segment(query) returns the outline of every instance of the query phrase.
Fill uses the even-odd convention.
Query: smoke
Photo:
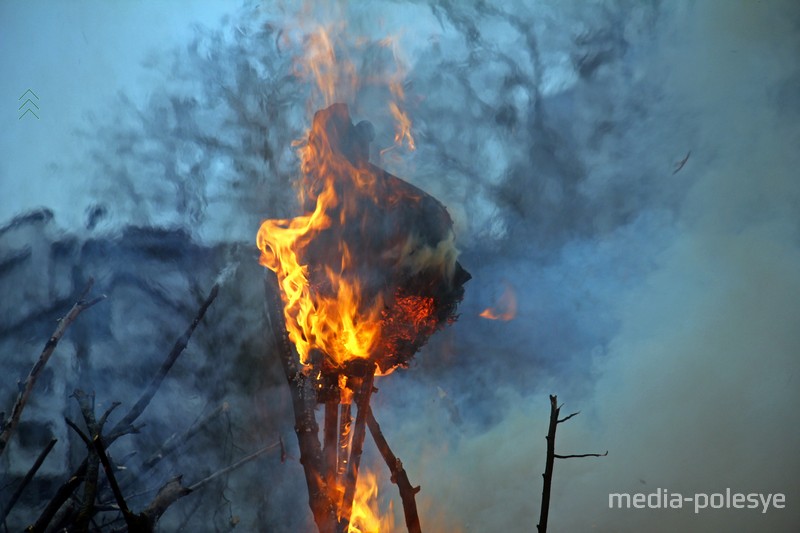
[[[798,315],[798,188],[793,176],[797,161],[797,106],[798,68],[789,57],[798,51],[798,9],[788,4],[702,4],[697,6],[674,4],[660,8],[651,47],[644,52],[632,41],[625,58],[628,68],[663,83],[663,90],[618,100],[619,107],[646,109],[646,128],[622,121],[638,133],[631,146],[654,149],[663,138],[662,151],[693,151],[686,167],[674,176],[663,153],[650,153],[642,163],[628,160],[643,181],[620,191],[639,200],[638,215],[609,232],[597,231],[587,238],[573,237],[542,261],[517,265],[538,289],[517,280],[522,306],[518,337],[512,324],[497,324],[495,337],[482,332],[478,346],[492,355],[465,354],[456,347],[454,360],[479,362],[463,384],[472,391],[480,387],[500,389],[496,397],[461,392],[456,379],[448,381],[451,396],[465,395],[459,412],[489,411],[496,425],[469,427],[453,440],[460,426],[452,417],[431,418],[432,404],[448,408],[430,389],[420,392],[416,408],[405,408],[395,421],[400,425],[412,411],[429,413],[396,430],[400,435],[433,435],[447,444],[428,447],[416,440],[405,444],[428,460],[412,473],[433,499],[445,495],[434,516],[469,531],[532,529],[536,519],[545,441],[548,392],[559,393],[567,412],[583,412],[559,428],[558,448],[562,453],[611,452],[607,458],[557,461],[550,524],[557,529],[613,531],[713,529],[791,531],[798,522],[798,511],[790,507],[765,514],[713,509],[695,516],[691,509],[609,511],[609,492],[650,493],[662,488],[689,495],[699,492],[783,492],[789,501],[797,498],[798,395],[795,380],[799,337],[790,318]],[[532,373],[527,354],[540,349],[554,351],[547,341],[574,351]],[[646,190],[657,180],[677,204],[664,212]],[[490,357],[495,357],[523,377],[529,389],[502,378]],[[453,343],[470,336],[469,316],[453,329]],[[566,329],[558,311],[566,302],[572,303]],[[400,386],[392,391],[408,403],[414,396]],[[582,390],[575,385],[587,374],[590,383]],[[612,154],[626,143],[607,143]],[[617,171],[617,162],[609,155],[605,163]],[[526,279],[511,272],[502,274],[513,280]],[[500,257],[491,266],[512,262]],[[547,302],[532,312],[535,300]],[[653,161],[664,166],[652,173]],[[479,269],[474,279],[486,279]]]
[[[531,2],[514,10],[464,2],[381,2],[310,9],[303,21],[346,22],[344,46],[361,70],[382,69],[393,60],[377,42],[394,35],[406,67],[406,99],[418,150],[375,162],[441,199],[455,220],[461,262],[472,274],[458,323],[433,338],[408,369],[379,380],[374,413],[416,485],[426,530],[531,531],[537,521],[550,392],[580,415],[559,426],[559,453],[610,452],[607,458],[557,461],[550,517],[552,529],[568,531],[793,530],[800,521],[797,447],[800,441],[796,316],[800,316],[800,236],[798,232],[800,117],[800,10],[791,1],[766,2]],[[77,191],[4,203],[3,213],[13,214],[29,203],[49,205],[79,235],[113,234],[129,224],[180,228],[199,243],[252,242],[261,219],[295,214],[291,186],[298,164],[290,144],[308,125],[310,88],[292,73],[305,27],[290,6],[249,3],[226,19],[176,35],[147,57],[146,82],[126,79],[124,95],[104,113],[82,122],[73,110],[62,119],[84,134],[61,148],[50,140],[49,160],[69,160],[72,149],[84,155],[59,166],[60,190]],[[609,492],[723,492],[728,487],[737,492],[785,493],[788,506],[764,514],[751,510],[608,510]],[[300,468],[268,471],[288,491],[276,491],[258,519],[281,530],[294,513],[306,513]],[[376,89],[358,92],[350,103],[354,121],[369,119],[376,127],[375,147],[390,146],[393,124]],[[508,322],[479,319],[509,285],[518,301],[517,318]],[[2,186],[21,187],[13,174],[32,169],[13,158],[0,167]],[[244,298],[244,316],[262,319],[257,298]],[[230,285],[252,271],[243,265],[224,274]],[[365,460],[383,469],[368,442]],[[272,388],[259,399],[281,402]],[[382,493],[393,496],[397,489],[386,482]],[[2,147],[14,145],[5,132]]]

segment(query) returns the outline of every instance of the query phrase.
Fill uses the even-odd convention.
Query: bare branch
[[[555,459],[564,459],[586,457],[600,457],[608,455],[608,451],[602,454],[559,455],[555,453],[555,442],[557,425],[566,421],[580,413],[580,411],[571,414],[561,419],[558,418],[561,406],[557,406],[557,396],[550,394],[550,414],[548,432],[546,437],[547,445],[545,471],[543,475],[543,484],[540,517],[536,530],[540,533],[546,533],[548,521],[550,497]]]
[[[123,419],[118,422],[111,431],[108,437],[109,445],[119,436],[123,435],[137,418],[142,414],[156,393],[167,374],[186,347],[191,336],[218,294],[219,286],[215,283],[206,299],[202,304],[195,318],[181,337],[177,340],[168,356],[140,398]]]
[[[111,405],[102,415],[98,422],[99,428],[101,432],[109,416],[117,407],[121,405],[121,402],[115,400]]]
[[[198,422],[194,424],[180,435],[176,433],[172,435],[164,442],[160,448],[144,461],[143,468],[148,470],[188,441],[192,437],[200,431],[219,415],[225,412],[230,408],[228,402],[224,402]]]
[[[421,490],[419,486],[412,486],[406,472],[400,459],[396,457],[389,446],[373,413],[371,407],[368,413],[367,424],[375,442],[391,473],[391,481],[397,485],[399,490],[403,506],[406,525],[409,533],[421,533],[421,528],[415,500],[415,494]]]
[[[218,286],[214,285],[209,295],[202,305],[197,315],[187,330],[176,342],[153,380],[134,406],[106,437],[106,446],[110,446],[116,439],[129,433],[137,433],[144,425],[134,426],[133,422],[139,417],[152,399],[166,375],[185,348],[191,335],[218,293]],[[40,515],[35,524],[29,526],[27,530],[36,533],[44,532],[59,510],[83,481],[87,475],[88,457],[62,485]]]
[[[113,468],[108,458],[100,435],[96,434],[92,439],[92,443],[103,467],[115,498],[122,514],[129,529],[129,532],[146,531],[152,530],[152,523],[148,527],[145,523],[146,519],[131,512],[123,496],[114,474]]]
[[[65,421],[68,426],[73,429],[76,433],[87,446],[88,447],[92,447],[91,441],[87,435],[69,418],[65,417]]]
[[[88,466],[88,460],[85,459],[70,478],[60,486],[58,490],[37,519],[35,523],[28,526],[25,531],[32,533],[43,533],[56,516],[64,504],[83,481],[85,477]]]
[[[187,488],[182,485],[182,476],[177,476],[169,481],[163,486],[159,490],[156,496],[144,511],[139,516],[143,518],[150,526],[150,532],[154,525],[167,509],[171,505],[184,496],[191,493],[191,489]]]
[[[546,439],[547,443],[546,462],[545,471],[543,475],[543,483],[542,496],[539,521],[537,525],[537,531],[540,533],[546,533],[549,514],[549,506],[555,453],[554,450],[558,415],[560,408],[557,404],[557,396],[550,394],[550,414],[548,432]]]
[[[592,453],[586,454],[582,454],[564,455],[554,454],[554,457],[560,459],[580,458],[587,457],[604,457],[608,455],[608,451],[601,454]]]
[[[561,419],[558,419],[556,423],[562,423],[566,421],[579,414],[580,414],[580,411],[576,412],[575,412]]]
[[[69,326],[73,323],[80,313],[106,298],[105,294],[86,303],[85,298],[90,291],[94,283],[94,279],[90,278],[78,299],[66,316],[59,320],[58,326],[46,343],[41,355],[30,371],[14,404],[11,415],[8,421],[0,421],[3,429],[0,433],[0,455],[3,453],[14,432],[34,386],[39,376],[45,367],[56,347]]]
[[[33,465],[29,470],[5,507],[0,515],[0,523],[4,523],[9,513],[16,503],[29,483],[35,475],[50,452],[58,440],[59,439],[53,438],[39,455]]]
[[[675,165],[675,168],[672,174],[674,175],[682,169],[685,165],[689,158],[691,154],[691,151],[688,151],[685,157]]]
[[[184,496],[198,490],[210,482],[237,469],[243,465],[259,457],[270,450],[280,447],[280,442],[274,442],[199,481],[188,487],[182,485],[182,476],[178,476],[170,480],[158,490],[157,494],[144,511],[138,515],[132,513],[128,510],[118,486],[115,490],[114,476],[110,469],[111,465],[106,463],[108,459],[102,460],[105,455],[103,448],[97,449],[100,455],[119,506],[128,525],[128,532],[149,532],[153,531],[155,524],[168,507]],[[102,446],[100,440],[96,439],[94,444]]]
[[[276,442],[262,448],[259,450],[241,459],[235,463],[223,469],[218,471],[203,479],[191,485],[187,490],[196,491],[206,484],[220,476],[227,474],[237,469],[243,465],[257,458],[267,452],[280,446],[280,442]]]
[[[80,432],[75,424],[70,425],[81,437],[87,445],[89,453],[87,459],[88,463],[87,472],[84,483],[84,493],[81,507],[75,522],[74,530],[80,533],[88,532],[91,519],[95,513],[94,508],[98,487],[99,469],[100,459],[91,441],[91,437],[87,437]],[[81,412],[90,435],[93,436],[98,434],[98,425],[95,418],[94,409],[95,393],[87,394],[77,388],[73,394],[80,407]]]

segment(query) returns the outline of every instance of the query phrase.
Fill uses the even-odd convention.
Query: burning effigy
[[[288,332],[304,365],[322,365],[322,370],[341,370],[354,360],[367,360],[377,365],[379,374],[387,374],[408,361],[434,331],[455,318],[456,303],[463,297],[463,283],[470,277],[456,259],[452,222],[444,206],[427,193],[371,164],[362,154],[367,154],[364,122],[354,127],[345,104],[335,104],[316,113],[307,145],[303,151],[302,207],[306,214],[289,220],[265,220],[257,236],[262,264],[277,274],[285,303],[284,315]]]
[[[359,463],[367,425],[372,432],[400,490],[409,531],[420,531],[412,489],[399,461],[390,451],[369,408],[374,379],[406,365],[432,334],[456,319],[456,310],[470,276],[458,262],[452,221],[445,207],[431,195],[371,163],[369,157],[374,128],[367,120],[354,125],[346,104],[337,102],[315,112],[307,137],[300,147],[301,170],[298,193],[301,214],[293,218],[264,220],[256,236],[262,265],[269,268],[267,294],[270,320],[293,397],[298,439],[309,492],[309,504],[320,532],[377,530],[380,525],[369,521],[353,502],[359,502]],[[320,443],[315,409],[324,404],[323,438]]]
[[[284,365],[299,402],[295,404],[296,415],[301,414],[298,430],[314,513],[321,531],[326,530],[325,523],[333,523],[331,512],[335,511],[335,524],[349,524],[374,375],[385,375],[406,364],[432,334],[456,318],[456,309],[470,276],[456,260],[452,222],[443,205],[426,193],[368,162],[369,125],[352,125],[346,105],[338,103],[316,113],[302,159],[301,201],[305,214],[289,220],[265,220],[257,235],[262,264],[275,273],[280,291],[281,314],[273,325],[281,335],[284,327],[291,345],[283,343],[284,359],[296,351],[297,359]],[[317,403],[325,405],[324,449],[308,439],[318,439],[313,410]],[[357,404],[358,413],[351,431],[351,403]],[[315,504],[313,494],[320,494],[325,504]]]

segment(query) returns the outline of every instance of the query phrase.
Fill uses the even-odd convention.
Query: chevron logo
[[[30,89],[27,89],[23,94],[18,100],[22,100],[27,97],[22,103],[18,109],[20,112],[19,121],[24,117],[30,113],[34,117],[37,119],[40,119],[36,113],[39,109],[39,107],[34,100],[31,99],[31,95],[37,102],[39,99],[37,95]]]

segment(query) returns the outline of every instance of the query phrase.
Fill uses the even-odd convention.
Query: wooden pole
[[[350,441],[352,426],[352,415],[350,402],[341,405],[340,409],[339,430],[338,457],[337,480],[336,478],[337,487],[343,485],[349,462],[349,456],[348,452],[350,445]],[[337,499],[338,505],[340,505],[341,495]]]
[[[333,496],[337,483],[338,466],[339,424],[338,416],[339,406],[338,401],[329,400],[325,404],[324,433],[324,445],[323,449],[324,471],[326,484],[331,498],[335,500]]]
[[[322,450],[319,439],[319,428],[315,417],[316,393],[307,382],[307,377],[299,367],[298,358],[289,340],[286,330],[277,277],[273,272],[268,270],[265,277],[265,288],[267,307],[267,314],[275,339],[279,355],[289,386],[295,418],[295,428],[300,450],[300,461],[303,466],[309,495],[309,505],[320,533],[335,533],[337,521],[336,511],[323,479],[323,469]]]
[[[388,466],[391,473],[391,481],[397,485],[399,490],[403,505],[404,513],[407,529],[409,533],[421,533],[421,528],[415,500],[415,494],[419,492],[420,486],[412,486],[406,472],[400,459],[396,457],[390,448],[370,407],[368,415],[367,423],[376,445]]]
[[[349,462],[345,478],[345,489],[337,532],[345,533],[348,529],[356,488],[359,466],[363,448],[363,444],[366,432],[366,423],[373,386],[375,366],[371,365],[363,379],[355,398],[356,405],[358,409],[354,428]]]

